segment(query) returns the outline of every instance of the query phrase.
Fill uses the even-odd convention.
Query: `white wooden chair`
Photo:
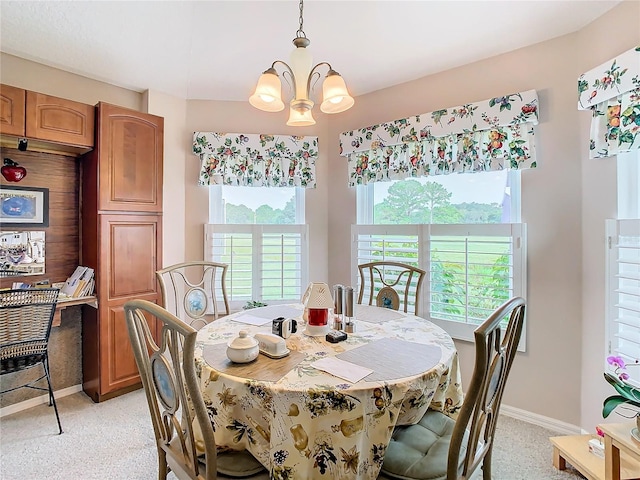
[[[172,265],[156,272],[160,286],[164,308],[194,328],[199,329],[211,321],[230,313],[225,282],[226,282],[227,264],[204,261],[193,261]]]
[[[358,299],[358,304],[366,304],[389,308],[396,310],[402,309],[406,314],[411,304],[413,307],[413,313],[418,315],[420,290],[424,276],[426,272],[419,268],[404,263],[388,261],[378,261],[358,265],[360,277],[360,285]]]
[[[525,315],[525,300],[515,297],[501,305],[474,332],[476,350],[474,371],[460,411],[455,421],[443,413],[428,410],[418,424],[396,427],[384,458],[381,478],[397,478],[407,480],[462,480],[471,478],[481,465],[483,480],[491,480],[491,459],[496,426],[505,385],[515,356],[522,331]],[[503,319],[508,316],[509,320],[504,332],[501,326]]]
[[[166,480],[168,471],[172,470],[179,479],[200,480],[215,480],[218,473],[234,477],[247,477],[263,471],[264,467],[247,450],[218,452],[212,424],[200,390],[195,368],[194,353],[197,331],[162,307],[145,300],[132,300],[124,305],[127,328],[150,411],[158,451],[159,480]],[[147,322],[153,318],[162,325],[159,341],[155,341]],[[195,427],[200,430],[199,435],[195,434]]]

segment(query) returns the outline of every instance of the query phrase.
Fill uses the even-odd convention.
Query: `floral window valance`
[[[533,125],[538,124],[538,102],[536,90],[531,90],[483,101],[440,110],[342,133],[340,137],[341,154],[348,157],[349,169],[349,186],[414,177],[494,170],[536,168]]]
[[[590,158],[602,158],[640,148],[640,46],[627,51],[615,58],[581,75],[578,80],[578,109],[583,110],[592,110],[592,117],[590,139]]]
[[[272,187],[293,187],[316,188],[315,164],[318,154],[318,138],[314,136],[301,136],[202,132],[194,132],[193,143],[193,153],[200,157],[201,163],[198,185],[220,184],[233,186]]]

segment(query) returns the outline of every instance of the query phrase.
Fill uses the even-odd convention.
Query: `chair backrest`
[[[193,261],[170,266],[156,272],[162,295],[164,308],[183,321],[197,329],[201,328],[212,320],[230,313],[226,289],[226,282],[227,264],[203,261]]]
[[[413,313],[418,315],[420,290],[426,271],[404,263],[385,261],[377,261],[358,265],[360,277],[360,285],[358,297],[358,304],[367,303],[365,304],[391,308],[397,310],[401,309],[407,314],[409,307],[413,306]]]
[[[160,448],[166,453],[166,462],[178,478],[205,479],[215,479],[217,470],[216,446],[213,429],[199,387],[195,370],[194,353],[197,331],[161,307],[146,300],[135,300],[125,303],[124,308],[129,336],[147,400],[160,456]],[[204,445],[206,469],[199,463],[194,434],[194,418],[201,432]],[[148,321],[153,316],[162,326],[158,344],[153,338]]]
[[[483,478],[491,478],[491,455],[497,419],[505,386],[517,349],[524,323],[525,313],[525,301],[519,297],[514,297],[500,306],[474,331],[475,343],[475,364],[469,387],[466,393],[463,405],[456,420],[449,448],[448,456],[447,479],[469,478],[476,468],[481,464],[484,472]],[[458,470],[461,448],[466,440],[466,453],[461,477]],[[503,333],[502,323],[506,316],[510,317]]]
[[[59,290],[51,288],[45,289],[17,289],[0,291],[0,356],[3,374],[22,369],[42,361],[42,357],[47,351],[48,343]]]

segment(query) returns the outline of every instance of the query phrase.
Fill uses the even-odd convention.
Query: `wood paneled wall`
[[[5,186],[37,187],[49,189],[49,226],[42,228],[37,227],[31,228],[17,227],[18,230],[45,230],[45,274],[0,279],[0,287],[10,287],[15,280],[30,283],[48,278],[52,283],[65,281],[79,263],[79,198],[80,160],[71,156],[43,153],[6,148],[0,148],[0,161],[8,157],[27,169],[27,176],[19,182],[8,182],[0,175],[0,187]],[[4,225],[1,230],[9,230]]]

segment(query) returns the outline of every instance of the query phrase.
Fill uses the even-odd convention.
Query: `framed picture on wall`
[[[45,188],[11,186],[0,185],[0,225],[14,227],[18,226],[23,227],[48,227],[49,223],[49,190]]]

